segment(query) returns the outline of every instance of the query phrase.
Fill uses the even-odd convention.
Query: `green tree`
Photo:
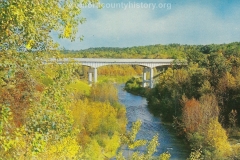
[[[153,154],[158,150],[156,149],[159,144],[158,141],[158,135],[156,135],[149,141],[141,139],[137,140],[136,139],[137,134],[139,131],[141,127],[141,121],[137,121],[132,124],[132,126],[131,131],[129,131],[121,137],[122,144],[127,145],[127,148],[130,149],[134,149],[141,146],[146,146],[146,151],[143,153],[137,152],[139,151],[134,152],[129,156],[131,157],[127,157],[127,159],[136,160],[158,160],[156,159],[165,160],[169,160],[170,158],[170,154],[167,152],[163,153],[157,157],[153,156]],[[122,152],[119,152],[116,158],[118,160],[125,160],[125,158],[122,154]]]

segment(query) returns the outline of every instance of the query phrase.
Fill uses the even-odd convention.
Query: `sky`
[[[61,47],[68,50],[78,50],[99,47],[124,47],[141,46],[159,44],[170,44],[174,43],[183,44],[215,44],[228,43],[240,41],[240,0],[156,0],[137,0],[133,1],[125,0],[117,0],[113,1],[107,0],[102,0],[103,9],[98,9],[90,5],[82,9],[82,14],[80,15],[88,20],[83,24],[79,25],[78,30],[77,37],[84,36],[83,41],[76,40],[75,42],[65,39],[58,39],[56,34],[52,34],[53,39],[60,44]]]

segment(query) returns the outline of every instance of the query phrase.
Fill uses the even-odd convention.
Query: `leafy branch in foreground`
[[[97,4],[98,0],[57,0],[9,0],[5,1],[5,0],[0,2],[0,18],[1,16],[0,25],[0,50],[16,50],[20,51],[41,50],[45,50],[52,49],[58,47],[53,42],[50,32],[55,31],[53,32],[58,34],[59,38],[67,38],[73,40],[75,40],[78,29],[78,25],[84,22],[86,18],[80,17],[81,9],[79,6],[83,6],[89,3]]]
[[[153,160],[157,159],[162,160],[169,160],[170,158],[170,154],[167,152],[166,152],[162,154],[157,157],[154,157],[153,154],[158,150],[156,149],[159,144],[158,141],[158,135],[155,135],[150,141],[139,139],[141,140],[136,140],[137,133],[139,132],[141,125],[141,121],[135,121],[137,122],[133,122],[132,126],[131,131],[130,131],[123,135],[122,136],[121,140],[123,145],[126,145],[128,150],[132,150],[138,147],[142,146],[146,146],[146,151],[143,153],[142,153],[138,151],[134,152],[128,157],[124,157],[122,152],[119,152],[116,158],[118,159],[116,160],[123,160],[127,159],[136,160]]]

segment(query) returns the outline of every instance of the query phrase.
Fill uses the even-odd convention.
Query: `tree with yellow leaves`
[[[52,63],[49,68],[54,70],[55,74],[51,75],[46,71],[46,65],[42,65],[41,58],[47,58],[39,52],[44,51],[54,52],[58,46],[53,41],[50,32],[57,32],[60,38],[66,38],[74,40],[77,31],[78,25],[84,21],[84,18],[80,17],[81,10],[79,4],[87,5],[89,3],[96,3],[97,0],[40,0],[4,0],[0,2],[0,63],[0,155],[0,159],[37,159],[42,155],[53,154],[66,155],[65,159],[75,157],[79,150],[76,146],[76,135],[73,126],[73,119],[69,109],[71,97],[65,86],[72,81],[71,71],[75,68],[73,66],[63,65],[58,66]],[[71,144],[67,150],[59,149],[67,144]],[[20,138],[22,146],[17,145]],[[55,150],[52,145],[59,148]],[[73,153],[69,156],[66,152]]]
[[[222,127],[220,123],[219,123],[217,119],[211,119],[206,132],[206,140],[205,140],[210,147],[213,151],[211,156],[212,156],[213,159],[217,159],[225,157],[230,156],[232,151],[231,148],[230,143],[229,145],[228,138],[226,132]]]

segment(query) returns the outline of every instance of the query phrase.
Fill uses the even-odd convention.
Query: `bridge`
[[[148,83],[150,88],[153,88],[153,77],[154,71],[153,73],[153,68],[160,66],[164,66],[165,65],[169,66],[169,65],[173,64],[174,60],[175,59],[117,59],[97,58],[68,58],[58,59],[52,58],[48,61],[43,61],[47,63],[51,62],[56,62],[61,64],[66,63],[72,62],[74,63],[78,63],[82,65],[89,66],[88,79],[90,84],[92,83],[96,83],[97,81],[97,68],[102,66],[111,65],[139,65],[144,67],[143,72],[143,87],[144,87],[148,86],[146,84]],[[150,79],[147,80],[146,72],[150,72]]]

